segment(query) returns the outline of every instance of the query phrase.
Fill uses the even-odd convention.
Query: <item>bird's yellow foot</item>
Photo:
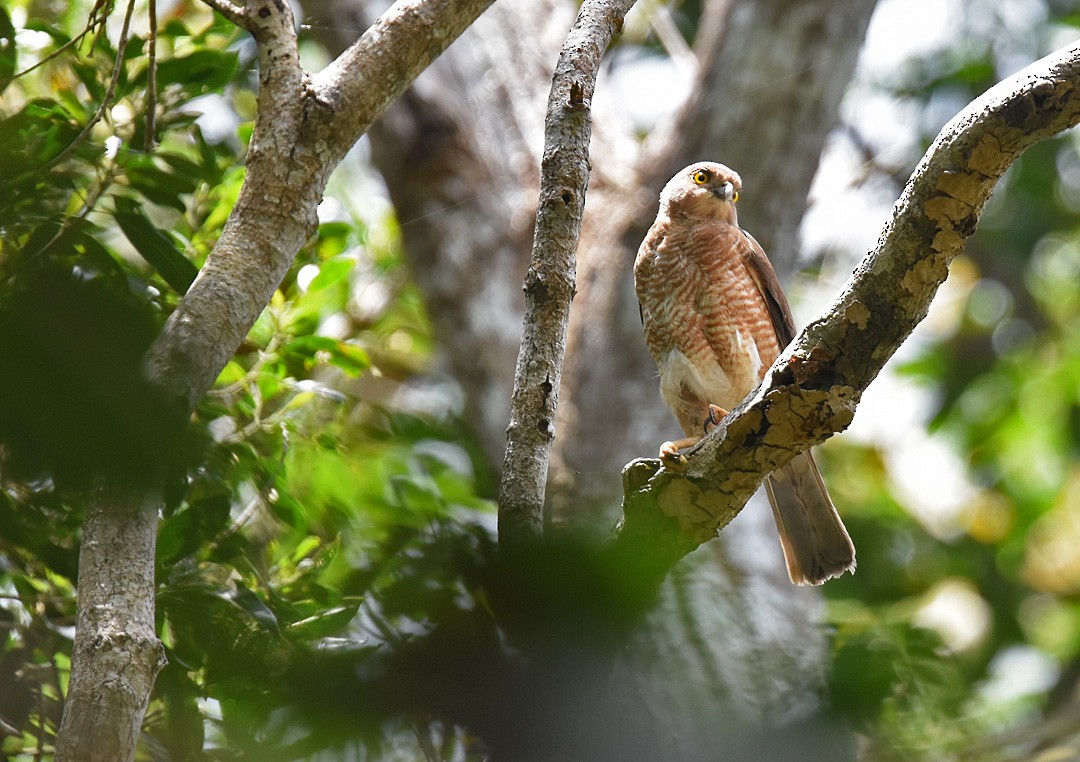
[[[660,446],[659,453],[659,457],[663,466],[668,469],[673,471],[680,472],[684,470],[687,464],[687,458],[680,453],[677,442],[667,441]]]

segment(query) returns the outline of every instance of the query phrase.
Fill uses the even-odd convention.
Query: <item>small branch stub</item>
[[[585,98],[584,89],[578,81],[573,81],[570,86],[568,105],[568,109],[573,110],[585,110],[587,107]]]

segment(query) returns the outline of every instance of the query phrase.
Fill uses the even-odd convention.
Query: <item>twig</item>
[[[93,116],[75,138],[56,156],[45,165],[45,169],[51,169],[68,157],[75,149],[89,134],[95,125],[101,120],[113,98],[118,84],[124,61],[123,53],[127,43],[135,0],[129,0],[116,47],[116,58],[111,76],[101,103]],[[100,24],[104,29],[104,20]]]
[[[541,184],[530,267],[525,280],[526,308],[520,352],[518,356],[499,503],[499,539],[504,543],[537,541],[543,533],[543,508],[550,450],[554,435],[554,421],[565,350],[570,305],[575,291],[576,253],[589,175],[588,147],[591,136],[591,101],[602,56],[634,0],[585,0],[561,50],[549,96],[545,126],[545,146],[541,168]]]

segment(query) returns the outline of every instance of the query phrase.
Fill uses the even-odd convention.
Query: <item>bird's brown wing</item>
[[[853,544],[827,491],[811,452],[807,450],[766,479],[767,494],[772,507],[790,579],[797,585],[816,585],[855,569],[855,552]],[[791,310],[774,269],[756,240],[748,233],[742,231],[746,245],[741,248],[747,270],[767,305],[781,351],[794,338],[795,328]]]
[[[777,338],[778,348],[782,350],[794,339],[795,329],[792,311],[772,265],[761,247],[751,234],[741,229],[742,243],[738,247],[749,274],[762,296],[767,306]]]

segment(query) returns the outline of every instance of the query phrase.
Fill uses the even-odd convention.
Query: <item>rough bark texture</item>
[[[259,50],[260,78],[259,104],[243,188],[225,229],[196,279],[147,355],[146,375],[178,415],[187,416],[238,347],[273,294],[301,245],[315,229],[317,207],[331,171],[383,109],[493,1],[412,0],[397,3],[331,66],[312,79],[299,66],[291,6],[276,0],[250,0],[241,7],[223,0],[210,3],[253,35]],[[139,490],[106,487],[96,495],[84,525],[78,594],[79,608],[70,687],[58,742],[57,760],[117,762],[134,758],[136,738],[163,653],[154,631],[154,539],[162,497]]]
[[[525,278],[526,305],[520,351],[517,362],[499,500],[499,543],[539,542],[543,536],[545,491],[565,349],[570,309],[575,290],[576,255],[589,176],[589,145],[592,133],[591,106],[600,60],[634,0],[586,0],[563,46],[552,83],[545,123],[545,143],[531,264]]]
[[[154,679],[165,662],[164,650],[156,634],[154,615],[154,557],[160,493],[142,491],[134,492],[102,486],[95,489],[88,504],[79,559],[78,604],[71,676],[65,710],[57,737],[56,760],[132,760]]]
[[[1004,171],[1028,148],[1080,123],[1080,44],[1052,54],[989,90],[943,128],[908,182],[875,249],[868,254],[836,300],[783,351],[761,385],[690,455],[685,475],[657,469],[657,461],[638,461],[626,467],[625,523],[612,548],[633,558],[649,557],[659,580],[673,561],[730,522],[766,475],[804,450],[848,426],[862,392],[926,314],[934,294],[947,276],[949,263],[963,250],[965,240],[975,229],[981,210]],[[652,553],[673,553],[666,561]]]

